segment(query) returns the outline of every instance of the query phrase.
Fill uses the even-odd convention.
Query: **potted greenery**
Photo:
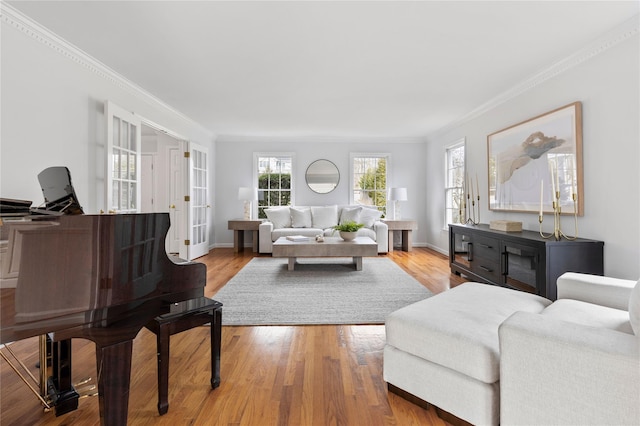
[[[342,223],[333,227],[334,232],[339,231],[340,236],[343,240],[348,241],[353,240],[356,236],[357,231],[365,225],[361,223],[357,223],[354,221],[348,221],[343,223]]]

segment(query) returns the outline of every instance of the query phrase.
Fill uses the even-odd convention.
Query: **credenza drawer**
[[[500,254],[499,250],[500,244],[499,240],[492,238],[486,238],[488,237],[473,235],[473,258],[483,258],[493,260],[499,263],[500,259]]]

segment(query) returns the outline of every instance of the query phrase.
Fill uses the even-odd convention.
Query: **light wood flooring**
[[[343,326],[292,326],[222,327],[221,386],[213,391],[210,387],[209,331],[207,327],[199,327],[171,337],[171,357],[169,387],[169,412],[161,417],[157,414],[156,362],[155,335],[143,328],[134,342],[129,411],[129,425],[436,425],[446,425],[432,407],[426,410],[388,392],[382,377],[383,353],[385,338],[384,326]],[[0,360],[0,425],[99,425],[98,397],[81,398],[78,410],[59,417],[52,412],[45,412],[36,398],[17,377],[4,360]],[[395,251],[386,255],[433,292],[439,293],[464,281],[450,272],[447,257],[426,248],[415,248],[410,252]],[[212,296],[252,258],[258,256],[249,250],[237,254],[231,249],[213,249],[208,255],[198,259],[208,265],[208,279],[205,295]],[[96,377],[94,343],[81,339],[73,339],[73,377],[74,383],[86,377]],[[37,337],[12,344],[13,349],[37,377]]]

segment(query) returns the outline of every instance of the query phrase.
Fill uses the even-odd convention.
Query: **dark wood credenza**
[[[449,256],[451,272],[462,274],[476,281],[527,291],[553,300],[557,299],[556,279],[565,272],[579,272],[600,275],[604,275],[603,254],[604,242],[579,238],[573,241],[542,238],[539,233],[534,231],[508,232],[493,230],[487,225],[481,224],[476,226],[458,225],[449,225]]]

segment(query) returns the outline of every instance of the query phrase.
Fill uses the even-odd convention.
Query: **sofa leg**
[[[472,424],[462,419],[427,402],[420,398],[389,383],[387,383],[388,391],[428,411],[432,406],[439,418],[454,426],[473,426]]]

